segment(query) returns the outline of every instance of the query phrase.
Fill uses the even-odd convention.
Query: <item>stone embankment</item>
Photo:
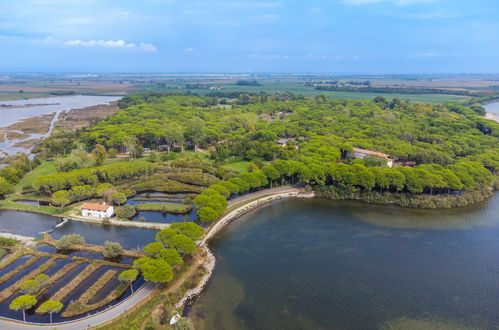
[[[118,220],[114,219],[104,220],[101,218],[82,217],[74,214],[70,214],[67,218],[72,220],[93,223],[102,224],[106,224],[118,226],[122,226],[140,228],[146,229],[161,230],[168,227],[170,224],[137,221],[127,220]]]
[[[196,297],[200,295],[208,283],[216,264],[216,258],[207,246],[207,242],[217,233],[225,227],[225,226],[246,213],[272,201],[287,198],[294,198],[298,197],[303,198],[311,198],[315,196],[315,192],[304,192],[300,189],[290,189],[289,191],[268,195],[266,195],[256,200],[251,201],[233,210],[224,216],[210,228],[198,245],[206,254],[204,263],[203,263],[206,273],[195,287],[187,292],[175,306],[178,309],[188,304],[192,304]]]

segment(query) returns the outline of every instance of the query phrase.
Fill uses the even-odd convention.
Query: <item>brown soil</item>
[[[117,102],[112,102],[108,105],[98,105],[90,107],[77,109],[73,109],[60,115],[58,120],[55,126],[58,129],[68,132],[74,131],[78,129],[85,128],[90,126],[105,118],[106,118],[120,110],[117,106]]]

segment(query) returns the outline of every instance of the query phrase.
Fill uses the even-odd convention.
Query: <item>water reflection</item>
[[[218,259],[215,274],[204,293],[193,307],[191,314],[200,328],[207,329],[407,329],[434,329],[499,328],[499,315],[494,308],[499,294],[499,263],[499,199],[497,195],[488,202],[463,209],[441,210],[420,210],[324,200],[290,200],[278,201],[242,217],[216,236],[210,245]]]

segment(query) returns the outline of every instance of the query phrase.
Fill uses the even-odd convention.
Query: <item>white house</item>
[[[353,158],[355,158],[362,159],[368,155],[373,155],[381,157],[385,159],[387,163],[387,166],[391,168],[393,166],[394,160],[389,157],[389,155],[383,153],[365,149],[357,148],[353,148],[354,151],[350,153]]]
[[[82,216],[98,218],[109,218],[113,216],[114,214],[114,207],[110,205],[103,204],[89,203],[84,203],[81,207],[82,212]]]

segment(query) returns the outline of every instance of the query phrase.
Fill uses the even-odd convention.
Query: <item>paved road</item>
[[[267,189],[253,193],[248,194],[229,200],[229,206],[230,206],[253,199],[261,197],[268,195],[283,193],[289,192],[293,192],[302,187],[298,185],[287,185],[285,186],[281,186],[269,189]]]
[[[38,325],[9,321],[4,319],[0,319],[0,329],[10,329],[14,330],[21,329],[46,329],[69,330],[76,330],[87,329],[85,328],[96,326],[117,317],[133,307],[138,303],[150,295],[155,288],[155,284],[149,281],[147,284],[126,300],[117,305],[114,306],[109,309],[84,319],[77,320],[71,323]]]

